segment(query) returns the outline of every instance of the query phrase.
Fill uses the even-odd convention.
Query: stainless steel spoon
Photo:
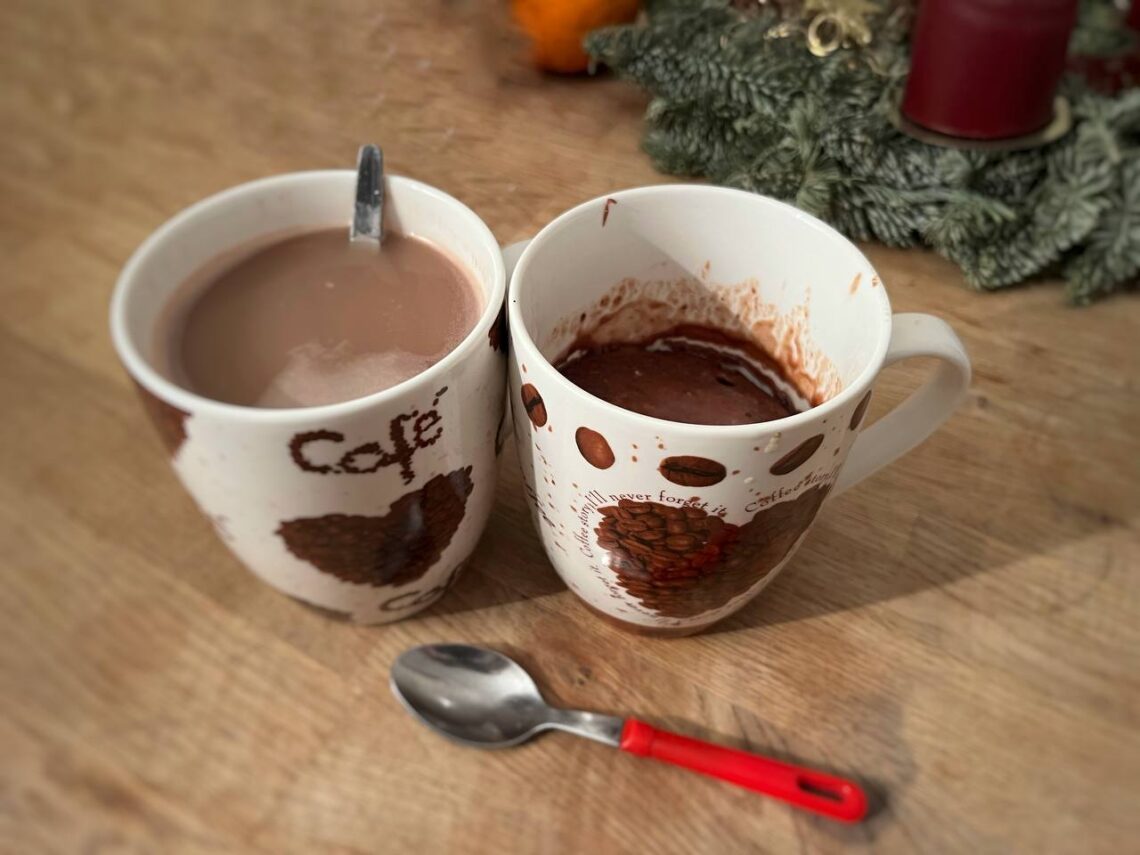
[[[656,729],[637,719],[555,708],[547,705],[530,675],[509,657],[490,649],[470,645],[440,644],[415,647],[399,655],[391,669],[391,689],[399,701],[417,718],[441,734],[462,745],[484,748],[516,746],[543,730],[561,730],[728,781],[831,818],[852,822],[862,819],[867,811],[866,797],[858,785],[840,777]]]
[[[377,248],[383,239],[384,170],[382,150],[377,146],[370,143],[359,148],[357,166],[357,178],[353,218],[350,230],[350,243]]]

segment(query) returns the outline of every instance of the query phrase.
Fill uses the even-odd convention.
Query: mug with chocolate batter
[[[736,611],[760,592],[790,559],[825,502],[917,445],[947,419],[969,386],[970,364],[959,339],[943,321],[924,314],[892,314],[885,289],[869,262],[855,246],[825,224],[785,204],[746,192],[694,184],[628,190],[582,204],[548,224],[520,253],[509,290],[510,390],[516,441],[533,515],[547,554],[566,584],[593,610],[631,629],[660,634],[693,633]],[[934,356],[941,362],[926,384],[868,429],[862,430],[875,379],[882,367],[909,356]]]

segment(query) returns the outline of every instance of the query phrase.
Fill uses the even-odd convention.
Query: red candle
[[[921,0],[912,36],[912,63],[901,111],[911,122],[942,134],[978,140],[1006,139],[1032,133],[1047,125],[1053,117],[1055,91],[1065,66],[1068,39],[1075,23],[1078,0]]]

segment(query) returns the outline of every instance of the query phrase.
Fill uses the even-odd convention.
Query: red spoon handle
[[[687,768],[785,801],[798,807],[838,820],[856,822],[865,816],[867,809],[866,795],[857,784],[847,779],[657,729],[647,723],[631,718],[625,721],[619,746],[625,751]]]

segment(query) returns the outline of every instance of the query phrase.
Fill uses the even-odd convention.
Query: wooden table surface
[[[558,582],[531,527],[513,454],[504,455],[498,504],[469,572],[441,605],[399,624],[367,629],[330,621],[261,585],[230,556],[176,482],[108,342],[106,308],[118,270],[144,236],[185,205],[233,184],[279,172],[350,165],[362,140],[382,142],[390,170],[432,182],[472,205],[504,243],[522,238],[574,203],[614,189],[665,180],[637,149],[646,96],[615,79],[549,79],[528,69],[498,4],[467,2],[184,2],[145,0],[7,0],[0,8],[0,250],[6,263],[0,282],[0,568],[0,849],[13,852],[829,852],[1122,852],[1140,837],[1140,299],[1125,295],[1081,311],[1066,307],[1056,282],[978,296],[950,263],[928,254],[867,247],[898,309],[937,312],[955,325],[973,355],[977,382],[957,416],[927,444],[829,506],[792,565],[759,599],[703,637],[666,641],[631,637],[591,617]],[[388,694],[387,669],[400,649],[443,639],[485,643],[519,655],[559,703],[619,712],[862,777],[876,793],[877,813],[860,827],[837,827],[738,789],[557,734],[500,754],[455,748],[410,719]],[[928,366],[908,362],[883,376],[875,400],[883,410],[916,384]]]

